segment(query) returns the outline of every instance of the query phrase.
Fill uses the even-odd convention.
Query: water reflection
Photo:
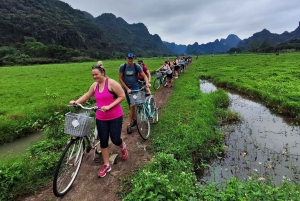
[[[201,180],[202,182],[211,181],[220,181],[229,179],[234,176],[240,179],[248,178],[251,175],[255,175],[262,180],[269,179],[279,185],[285,177],[299,183],[300,179],[300,163],[299,159],[298,148],[300,141],[300,131],[299,126],[294,126],[287,120],[277,115],[271,113],[269,109],[259,103],[253,101],[232,92],[227,92],[230,98],[231,104],[229,109],[240,114],[242,118],[241,122],[235,125],[228,125],[221,128],[227,135],[225,140],[226,152],[226,156],[221,160],[215,161],[210,169]],[[217,89],[213,84],[202,80],[200,86],[201,91],[207,93],[214,91]]]

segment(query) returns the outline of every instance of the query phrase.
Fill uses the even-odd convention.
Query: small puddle
[[[37,133],[34,133],[16,140],[14,141],[0,146],[0,158],[2,158],[8,155],[12,155],[14,156],[19,154],[26,153],[26,149],[33,143],[44,139],[43,133],[41,132]]]
[[[202,183],[215,181],[216,182],[227,180],[234,176],[242,180],[254,175],[260,180],[266,180],[268,179],[278,185],[285,179],[299,183],[300,179],[300,162],[299,158],[300,130],[299,126],[295,126],[287,119],[271,112],[268,108],[259,103],[237,94],[227,91],[231,103],[229,109],[240,114],[242,121],[234,125],[227,125],[220,128],[226,134],[225,143],[226,148],[225,157],[220,160],[214,161],[201,180]],[[218,88],[206,81],[200,80],[200,90],[205,93],[213,92]]]

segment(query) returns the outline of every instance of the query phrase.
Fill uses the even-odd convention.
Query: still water
[[[229,109],[238,113],[242,117],[242,121],[236,124],[222,127],[221,130],[226,134],[225,143],[225,157],[219,160],[213,162],[201,180],[202,182],[213,181],[220,181],[229,179],[234,176],[242,180],[251,177],[261,180],[269,180],[276,184],[280,184],[285,179],[300,183],[300,162],[299,158],[300,130],[299,126],[294,125],[287,119],[271,112],[268,108],[259,103],[237,94],[227,91],[231,103]],[[214,85],[206,81],[200,80],[200,90],[205,93],[213,92],[217,89]]]
[[[27,148],[29,147],[29,145],[37,141],[43,140],[44,138],[43,133],[41,132],[39,133],[34,133],[22,138],[18,139],[14,141],[0,146],[0,158],[1,158],[8,155],[16,155],[25,153]]]

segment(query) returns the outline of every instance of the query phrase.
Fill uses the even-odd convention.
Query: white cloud
[[[230,34],[235,34],[242,39],[248,38],[265,28],[271,32],[280,34],[285,31],[292,31],[296,29],[299,24],[300,19],[297,18],[300,12],[299,0],[290,0],[286,1],[280,0],[203,0],[176,1],[172,0],[133,0],[129,1],[125,0],[62,0],[71,6],[76,9],[88,12],[96,17],[104,13],[111,13],[118,17],[120,17],[130,24],[141,22],[146,26],[151,34],[158,34],[162,40],[179,44],[192,44],[196,42],[200,44],[214,41],[216,39],[226,38]]]

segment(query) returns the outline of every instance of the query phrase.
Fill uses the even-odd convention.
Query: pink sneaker
[[[127,159],[128,155],[128,153],[126,148],[126,144],[124,142],[123,144],[123,148],[121,149],[122,159],[125,160]]]
[[[111,167],[108,163],[108,165],[104,164],[101,171],[98,173],[98,177],[102,178],[103,177],[107,175],[105,174],[111,171]]]

